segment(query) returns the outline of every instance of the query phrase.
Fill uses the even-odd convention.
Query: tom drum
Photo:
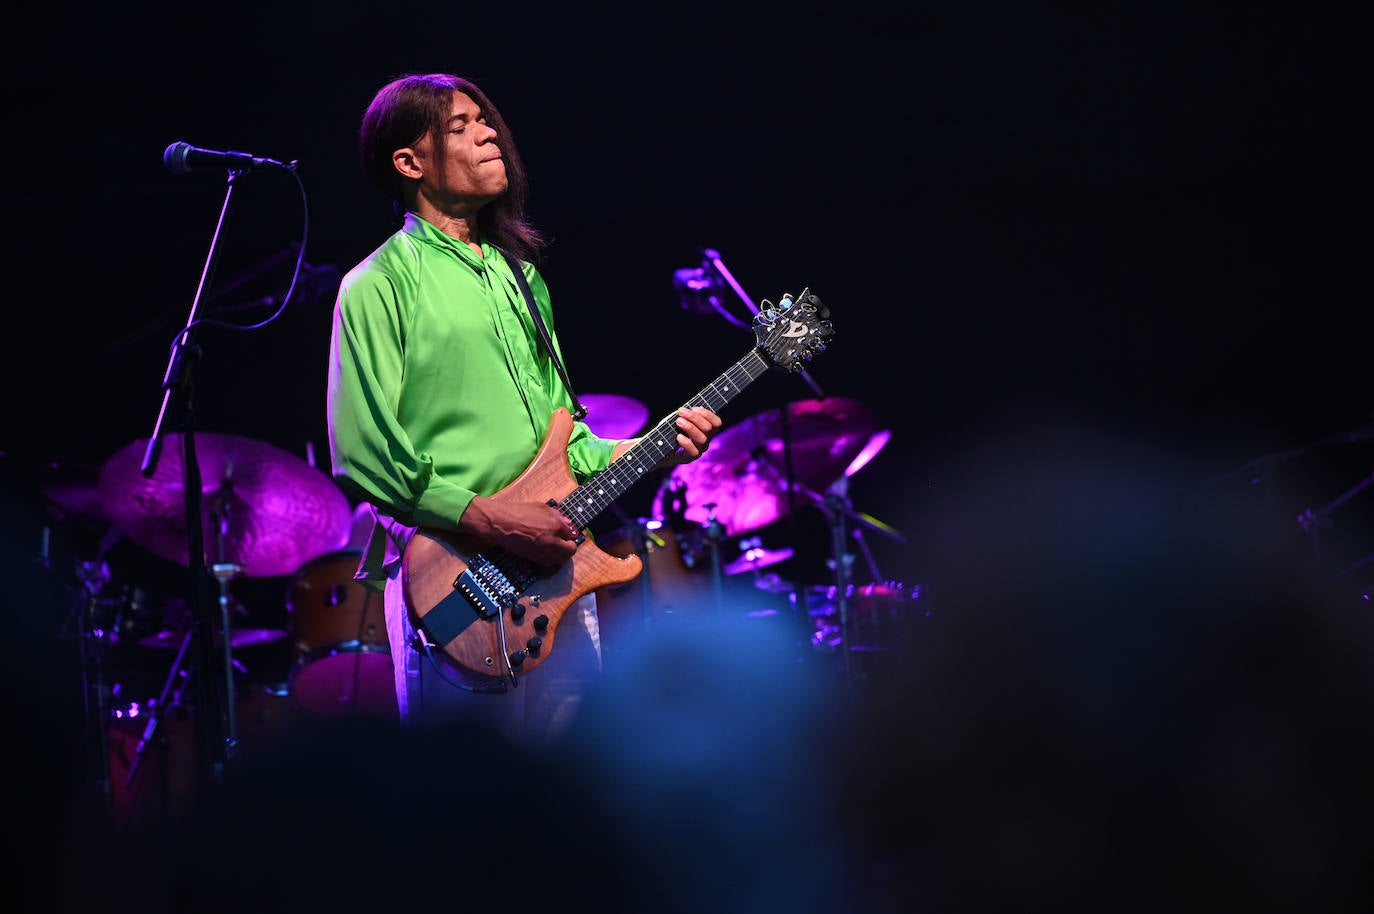
[[[381,593],[354,579],[362,551],[350,549],[324,554],[304,564],[291,578],[287,596],[292,659],[288,685],[290,695],[301,708],[318,714],[334,716],[357,714],[387,717],[396,715],[394,680]]]

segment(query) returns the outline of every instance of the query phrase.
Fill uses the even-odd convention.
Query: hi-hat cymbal
[[[794,556],[793,548],[769,549],[761,547],[753,547],[748,549],[738,558],[730,562],[725,566],[724,570],[727,575],[734,575],[767,567],[786,560]]]
[[[617,394],[591,393],[578,397],[587,410],[585,422],[597,437],[612,439],[623,439],[633,437],[643,430],[649,416],[649,408],[635,399]]]
[[[311,558],[343,548],[349,537],[352,516],[347,498],[328,475],[287,451],[259,441],[227,434],[195,433],[196,464],[200,470],[203,543],[206,563],[234,563],[249,577],[269,577],[290,574]],[[148,479],[140,473],[148,440],[136,441],[117,452],[101,469],[99,486],[102,504],[112,523],[135,543],[168,560],[185,564],[190,562],[182,434],[168,434],[156,470]]]
[[[790,512],[787,478],[790,465],[797,488],[822,491],[842,477],[879,432],[874,417],[864,404],[852,398],[832,397],[789,403],[785,415],[782,409],[770,410],[725,428],[712,440],[706,453],[693,462],[674,468],[669,481],[670,495],[660,491],[653,510],[660,516],[677,509],[673,501],[685,501],[685,518],[705,525],[713,514],[731,536],[744,533],[772,523]]]

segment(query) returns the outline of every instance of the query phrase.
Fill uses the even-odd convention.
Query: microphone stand
[[[755,315],[759,314],[759,309],[745,292],[741,286],[722,261],[718,251],[708,248],[703,251],[704,263],[717,273],[732,289],[751,311]],[[820,387],[803,368],[796,372],[802,377],[818,398],[824,398],[825,394]]]
[[[164,426],[173,410],[179,407],[182,436],[185,509],[193,623],[187,637],[195,643],[195,681],[196,729],[200,748],[194,781],[198,793],[222,780],[226,749],[221,720],[222,697],[212,685],[210,674],[216,667],[213,646],[214,618],[209,597],[211,575],[206,565],[202,513],[202,481],[194,444],[194,370],[199,358],[199,347],[193,342],[201,302],[218,257],[219,244],[237,180],[243,171],[229,170],[224,198],[187,320],[173,344],[164,378],[162,403],[140,467],[145,479],[155,474],[163,446]]]
[[[700,271],[691,270],[678,272],[694,275],[675,277],[681,286],[695,294],[708,293],[707,298],[714,310],[721,311],[715,296],[709,293],[711,282],[706,274],[713,274],[730,287],[755,317],[761,311],[725,264],[717,250],[705,247],[702,251],[702,266]],[[788,523],[792,541],[796,542],[795,504],[791,494],[795,477],[792,460],[792,445],[789,427],[789,405],[785,400],[780,407],[780,419],[787,488],[789,500]],[[809,642],[810,617],[805,587],[794,582],[793,603],[797,610],[795,621],[804,644]],[[819,399],[827,395],[805,369],[796,371]]]

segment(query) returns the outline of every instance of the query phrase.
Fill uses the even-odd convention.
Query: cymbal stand
[[[848,493],[848,476],[842,474],[823,495],[799,484],[795,490],[805,495],[818,505],[826,517],[832,533],[832,558],[826,561],[835,576],[838,611],[840,615],[841,643],[845,658],[846,674],[853,674],[850,654],[851,628],[848,610],[848,592],[851,581],[854,555],[846,551],[846,539],[851,535],[859,544],[875,581],[883,580],[862,533],[865,528],[877,531],[900,542],[906,542],[905,536],[895,529],[870,515],[855,511]],[[846,517],[856,522],[852,534],[846,534]]]
[[[834,574],[837,612],[839,616],[845,683],[852,686],[854,678],[848,605],[848,593],[854,556],[846,550],[847,537],[843,502],[845,498],[843,492],[836,492],[833,485],[820,505],[829,522],[831,535],[832,557],[825,562]]]
[[[105,678],[105,659],[108,646],[117,633],[104,627],[96,614],[101,604],[100,593],[110,580],[108,565],[102,561],[87,561],[77,565],[77,574],[81,587],[68,620],[78,620],[76,636],[79,644],[84,693],[84,700],[91,781],[90,786],[97,796],[101,812],[109,812],[113,796],[111,785],[107,727],[110,710],[110,691]]]
[[[241,573],[242,566],[231,563],[217,563],[212,566],[212,572],[219,584],[220,620],[223,640],[226,700],[225,715],[226,751],[231,759],[238,745],[236,717],[236,693],[233,675],[236,667],[232,654],[232,643],[229,611],[232,603],[228,590],[229,582]]]
[[[647,518],[631,518],[614,501],[610,507],[619,518],[636,555],[641,559],[640,586],[640,623],[645,633],[651,630],[653,622],[650,550],[650,542],[659,548],[665,547],[665,541],[650,529]]]
[[[215,499],[212,514],[216,521],[216,553],[220,560],[210,568],[218,583],[219,591],[220,624],[224,656],[225,692],[225,747],[227,756],[231,759],[238,745],[234,673],[231,636],[229,583],[242,572],[242,565],[224,561],[225,541],[228,531],[232,490],[232,482],[225,478]]]
[[[720,553],[720,543],[724,539],[725,529],[714,512],[717,503],[712,502],[704,505],[707,511],[707,520],[703,531],[711,556],[712,585],[714,609],[717,614],[723,612],[723,570]]]

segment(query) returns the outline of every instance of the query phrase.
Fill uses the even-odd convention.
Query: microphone
[[[287,168],[286,164],[273,159],[254,156],[248,153],[235,151],[218,151],[196,147],[184,142],[175,142],[166,148],[163,158],[165,166],[174,174],[186,174],[198,169],[224,169],[243,172],[267,167]]]
[[[673,274],[673,284],[678,296],[680,306],[683,310],[700,315],[716,314],[720,307],[720,299],[718,293],[720,285],[704,267],[678,269]]]

